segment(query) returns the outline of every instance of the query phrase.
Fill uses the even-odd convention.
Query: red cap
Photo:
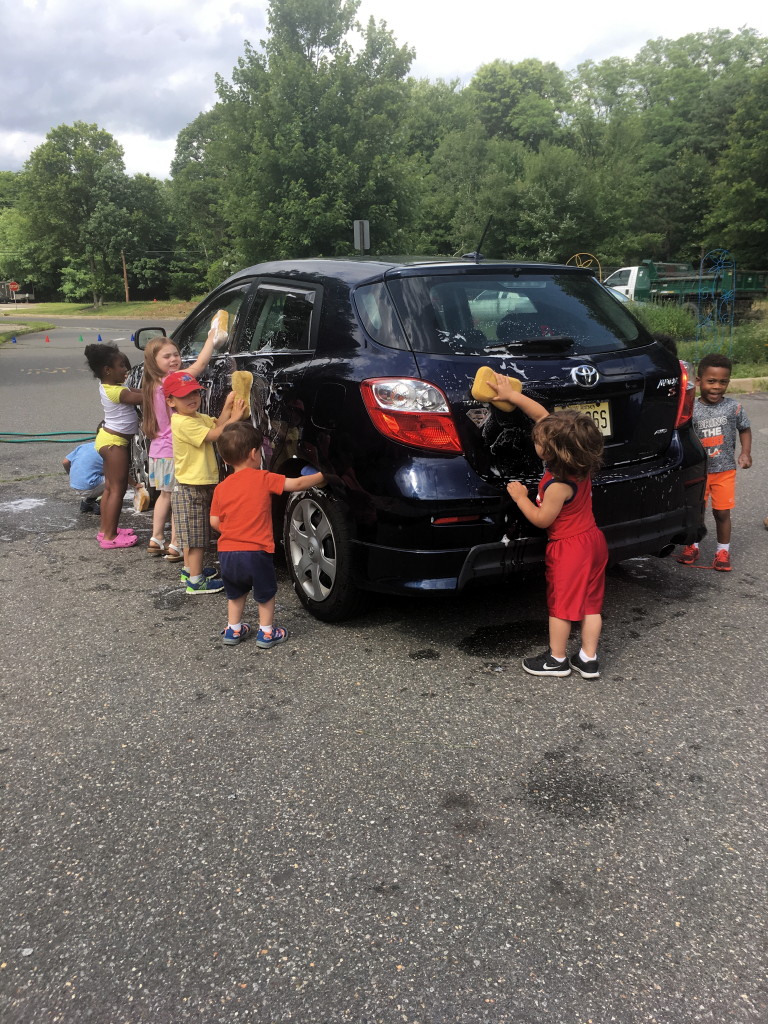
[[[162,382],[163,393],[166,398],[174,396],[177,397],[183,397],[197,390],[202,390],[202,386],[198,383],[197,379],[185,371],[177,371],[168,375]]]

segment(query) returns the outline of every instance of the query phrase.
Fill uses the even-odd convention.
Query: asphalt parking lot
[[[518,661],[547,641],[542,581],[529,579],[441,600],[378,600],[363,617],[342,625],[323,625],[305,614],[279,567],[278,620],[292,635],[280,649],[221,648],[224,598],[185,598],[173,567],[145,557],[150,517],[135,516],[140,548],[106,552],[95,543],[96,520],[81,515],[60,464],[66,445],[39,443],[0,446],[0,533],[4,598],[0,700],[0,1020],[5,1024],[94,1021],[98,1024],[255,1021],[265,1022],[608,1024],[766,1021],[768,1017],[766,946],[766,627],[768,394],[744,398],[755,436],[753,470],[739,472],[731,574],[681,567],[672,560],[634,559],[609,572],[601,679],[538,679],[524,675]],[[96,384],[83,368],[80,341],[63,330],[47,344],[35,334],[0,348],[0,391],[5,429],[23,432],[91,428],[100,416]]]

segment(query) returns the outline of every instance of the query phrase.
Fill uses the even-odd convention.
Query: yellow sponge
[[[502,411],[511,412],[515,407],[508,401],[497,399],[495,390],[490,382],[495,382],[495,373],[490,367],[484,366],[478,369],[471,388],[471,394],[476,400],[485,403],[492,403]],[[522,392],[522,382],[516,378],[507,377],[514,390]]]
[[[228,334],[229,313],[226,309],[221,309],[216,312],[211,322],[211,327],[209,333],[214,332],[214,346],[217,350],[227,340]]]
[[[253,381],[253,374],[248,371],[233,371],[231,379],[231,386],[236,396],[242,399],[245,404],[245,410],[244,417],[250,416],[250,398]]]

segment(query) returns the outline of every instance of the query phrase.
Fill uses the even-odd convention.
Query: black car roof
[[[515,261],[482,261],[478,262],[453,258],[380,257],[376,258],[327,258],[284,260],[261,263],[242,270],[231,276],[226,283],[248,278],[263,276],[292,277],[317,280],[330,279],[342,281],[351,287],[367,281],[379,279],[387,274],[428,270],[445,273],[460,269],[469,274],[477,273],[521,271],[526,272],[571,272],[591,275],[593,271],[571,266]]]

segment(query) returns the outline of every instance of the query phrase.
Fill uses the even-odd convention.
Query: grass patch
[[[768,302],[759,302],[754,304],[749,316],[734,326],[732,337],[724,328],[719,338],[703,337],[696,341],[696,321],[683,307],[671,304],[631,304],[632,311],[651,333],[665,333],[675,338],[679,357],[696,366],[704,354],[715,351],[728,355],[733,361],[732,377],[736,379],[753,378],[768,378]]]
[[[51,330],[56,326],[52,323],[47,323],[37,323],[26,326],[17,327],[13,330],[7,331],[0,331],[0,345],[9,341],[14,337],[18,337],[26,334]]]
[[[93,305],[64,302],[32,304],[13,312],[13,317],[38,316],[54,316],[91,317],[100,319],[113,318],[161,319],[166,318],[180,319],[186,317],[196,306],[199,300],[182,301],[177,299],[168,301],[118,302],[105,303],[102,307],[96,309]]]

